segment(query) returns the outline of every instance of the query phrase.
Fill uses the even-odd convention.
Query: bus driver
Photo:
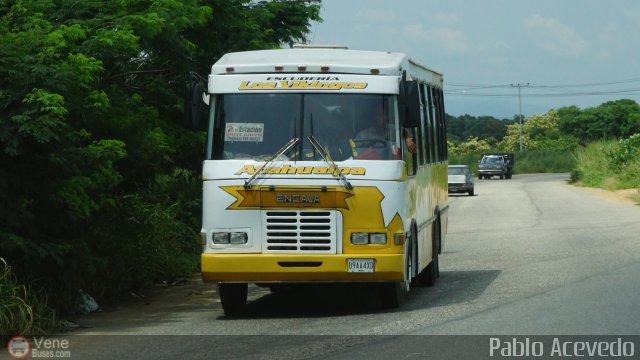
[[[377,109],[368,120],[370,126],[358,132],[352,142],[352,146],[354,150],[355,159],[367,159],[371,160],[390,159],[389,149],[385,149],[388,137],[388,126],[383,111]],[[408,129],[403,128],[403,137],[407,148],[411,153],[416,153],[417,148]]]

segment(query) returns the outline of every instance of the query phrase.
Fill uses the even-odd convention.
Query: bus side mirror
[[[184,127],[195,130],[199,129],[200,123],[200,109],[202,102],[208,103],[209,95],[204,93],[205,86],[201,78],[194,73],[191,73],[190,80],[187,84],[187,92],[185,98],[185,106]]]
[[[405,80],[400,83],[400,108],[402,109],[400,113],[403,127],[407,128],[411,128],[420,126],[420,98],[418,82],[413,80],[409,81]]]

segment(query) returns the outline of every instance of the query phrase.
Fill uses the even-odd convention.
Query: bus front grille
[[[320,210],[320,211],[297,210],[281,211],[263,211],[263,229],[266,253],[336,253],[336,220],[335,211]]]

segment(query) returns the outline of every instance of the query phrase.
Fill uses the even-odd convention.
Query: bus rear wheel
[[[418,274],[418,279],[420,283],[430,287],[434,286],[439,276],[439,262],[440,240],[440,221],[439,216],[436,221],[433,225],[432,240],[432,259],[430,263],[425,267],[423,271]]]
[[[244,283],[218,283],[218,292],[223,310],[225,315],[230,317],[237,316],[241,314],[247,302],[248,284]]]

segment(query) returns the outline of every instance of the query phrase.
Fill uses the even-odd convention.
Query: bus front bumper
[[[214,282],[309,282],[314,281],[337,282],[354,282],[399,281],[403,280],[403,271],[404,265],[403,254],[379,254],[353,255],[347,254],[313,255],[255,254],[217,254],[203,253],[201,257],[201,271],[203,281]],[[374,272],[348,272],[349,259],[374,259]]]

